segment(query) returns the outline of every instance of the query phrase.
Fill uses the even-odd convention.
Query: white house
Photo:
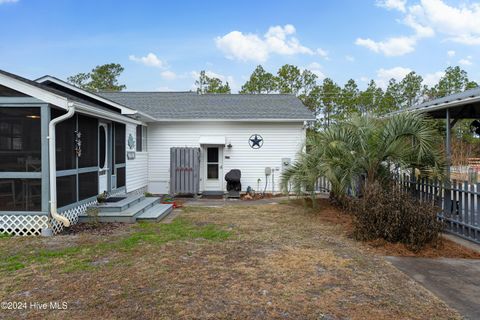
[[[58,233],[64,226],[78,221],[85,213],[87,207],[96,204],[97,195],[105,191],[111,194],[135,194],[137,198],[120,199],[117,207],[124,211],[126,207],[139,209],[131,217],[146,219],[159,209],[158,199],[146,199],[141,196],[146,191],[155,194],[197,193],[202,194],[224,194],[226,190],[225,174],[234,168],[241,171],[241,191],[246,191],[248,187],[263,192],[279,192],[281,172],[294,161],[305,140],[307,122],[314,119],[310,111],[293,95],[198,94],[191,92],[118,92],[90,93],[49,75],[33,81],[0,70],[0,232],[16,234],[40,234],[43,229],[51,228]]]

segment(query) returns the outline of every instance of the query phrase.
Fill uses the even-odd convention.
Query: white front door
[[[108,124],[100,122],[99,125],[99,131],[98,136],[99,144],[98,142],[99,148],[99,194],[103,193],[104,191],[108,191],[108,160]]]
[[[202,149],[204,149],[204,175],[203,173],[204,189],[206,191],[223,191],[223,147],[215,146],[206,146]]]

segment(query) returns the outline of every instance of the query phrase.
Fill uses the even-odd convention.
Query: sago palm
[[[298,194],[309,191],[312,195],[314,184],[320,176],[324,176],[331,182],[333,194],[340,196],[348,193],[355,194],[358,190],[373,182],[386,183],[392,179],[392,166],[407,169],[416,168],[421,174],[425,174],[441,177],[444,171],[444,158],[441,151],[441,137],[432,125],[431,121],[419,114],[403,113],[388,118],[380,119],[367,116],[357,117],[332,125],[325,130],[311,136],[307,140],[305,151],[301,152],[298,161],[282,174],[282,184],[285,191],[291,189]]]

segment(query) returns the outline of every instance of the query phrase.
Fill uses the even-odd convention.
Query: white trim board
[[[0,73],[0,85],[2,85],[30,96],[31,96],[40,100],[54,105],[64,109],[68,109],[68,104],[69,102],[67,98],[61,96],[40,88],[33,86],[22,81]]]
[[[130,108],[118,103],[100,96],[94,93],[92,93],[77,87],[61,80],[52,76],[47,75],[35,80],[35,82],[42,83],[49,81],[79,93],[86,96],[107,104],[113,107],[120,109],[121,113],[127,115],[140,115],[145,118],[152,120],[156,120],[149,115],[135,109]]]
[[[47,103],[65,110],[67,110],[69,106],[75,106],[78,112],[95,116],[102,117],[109,120],[115,120],[124,123],[145,124],[142,122],[117,113],[107,111],[97,108],[75,101],[71,101],[65,97],[51,92],[6,75],[0,73],[0,84],[7,87],[37,99],[43,102]]]
[[[76,92],[86,96],[97,100],[110,105],[111,106],[120,109],[122,114],[131,115],[136,114],[137,110],[132,109],[105,98],[77,87],[61,80],[51,76],[47,75],[35,80],[35,82],[39,83],[43,83],[49,81]]]

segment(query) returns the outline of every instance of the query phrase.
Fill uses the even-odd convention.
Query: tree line
[[[314,72],[289,64],[285,64],[279,68],[275,74],[267,71],[259,64],[241,88],[239,94],[268,94],[275,93],[296,95],[317,117],[317,128],[325,128],[336,122],[349,118],[354,114],[370,114],[379,115],[401,109],[410,107],[419,103],[477,87],[477,83],[470,80],[466,71],[457,66],[449,66],[436,84],[430,87],[424,84],[424,79],[414,71],[409,73],[399,81],[392,78],[384,90],[372,79],[365,89],[361,90],[354,79],[350,79],[342,86],[330,78],[326,78],[321,81]],[[119,64],[112,63],[95,67],[91,72],[78,74],[68,78],[70,83],[90,91],[122,91],[127,87],[118,83],[118,78],[125,69]],[[203,69],[195,83],[199,94],[220,93],[227,94],[232,92],[229,83],[213,76],[209,76]]]
[[[392,78],[384,90],[372,79],[364,90],[360,90],[358,85],[354,79],[350,79],[342,86],[338,84],[331,78],[325,78],[320,82],[317,75],[307,69],[302,70],[297,66],[286,64],[279,68],[276,74],[268,72],[259,64],[241,88],[240,93],[247,94],[268,94],[272,93],[293,94],[299,97],[302,101],[317,117],[319,127],[327,127],[332,123],[348,118],[354,114],[371,114],[378,115],[413,106],[420,103],[477,87],[477,83],[469,79],[466,71],[457,66],[448,67],[443,75],[435,85],[430,87],[424,84],[424,79],[414,71],[409,73],[399,81]],[[216,93],[214,86],[209,89],[208,84],[205,92]]]

